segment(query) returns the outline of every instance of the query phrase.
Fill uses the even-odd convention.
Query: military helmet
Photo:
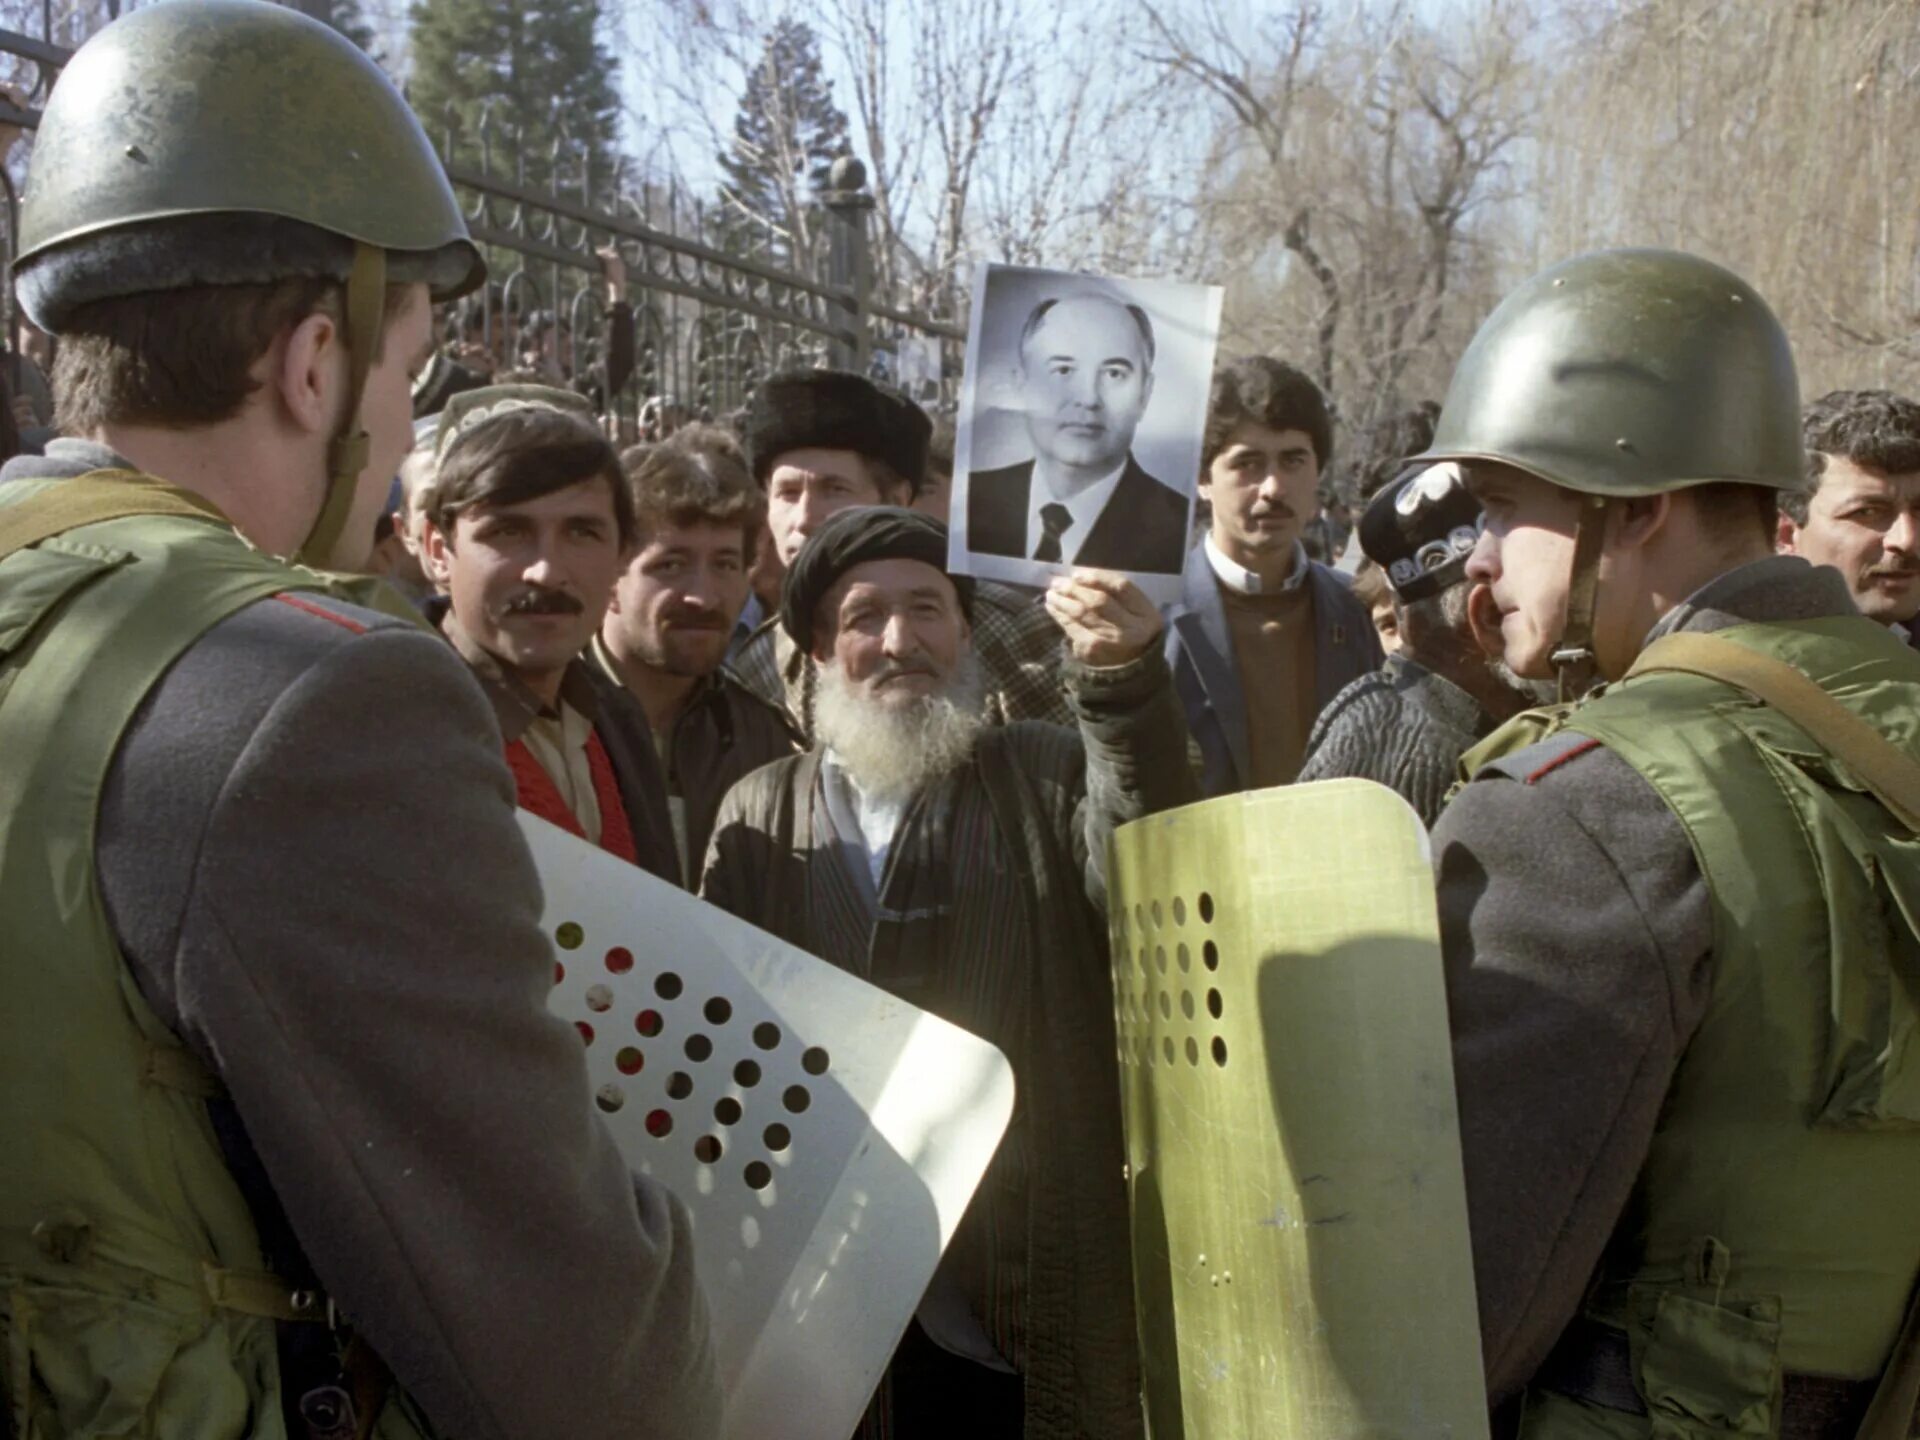
[[[266,0],[178,0],[129,13],[83,44],[55,84],[36,138],[14,269],[23,305],[39,325],[57,334],[75,307],[103,298],[197,285],[262,283],[306,274],[349,278],[358,242],[385,251],[388,281],[426,281],[437,299],[453,298],[479,285],[485,270],[438,157],[406,101],[374,62],[333,28]]]
[[[1737,275],[1703,258],[1667,250],[1627,249],[1578,256],[1535,276],[1507,296],[1478,330],[1456,369],[1431,445],[1419,460],[1502,461],[1556,485],[1598,497],[1640,497],[1721,481],[1789,490],[1802,481],[1797,374],[1785,330],[1761,296]]]

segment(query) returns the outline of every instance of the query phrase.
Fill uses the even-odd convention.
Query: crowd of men
[[[1870,388],[1800,403],[1787,337],[1759,295],[1718,265],[1663,251],[1586,255],[1518,288],[1475,337],[1444,404],[1396,418],[1353,535],[1367,562],[1358,581],[1308,553],[1336,432],[1326,395],[1281,357],[1224,360],[1214,373],[1198,489],[1207,519],[1164,612],[1119,571],[1076,567],[1037,593],[948,571],[949,438],[906,396],[851,372],[789,369],[761,383],[735,430],[663,416],[656,437],[623,450],[602,421],[615,367],[588,394],[531,376],[459,378],[439,327],[485,269],[424,134],[379,70],[325,27],[249,0],[185,0],[132,13],[82,48],[47,105],[14,275],[21,306],[53,338],[57,434],[0,472],[0,894],[8,1004],[0,1048],[0,1393],[13,1434],[219,1434],[368,1435],[709,1437],[723,1412],[685,1208],[624,1165],[589,1103],[577,1040],[543,1009],[551,962],[516,806],[995,1043],[1013,1062],[1021,1106],[862,1424],[862,1435],[1104,1440],[1144,1434],[1105,922],[1107,841],[1117,825],[1209,796],[1356,775],[1397,790],[1431,828],[1490,1404],[1504,1429],[1532,1436],[1904,1436],[1920,1379],[1920,1047],[1920,655],[1920,403]],[[198,187],[188,210],[156,203],[146,156]],[[185,73],[205,108],[161,105]]]

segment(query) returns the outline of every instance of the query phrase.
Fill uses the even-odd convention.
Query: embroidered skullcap
[[[1481,505],[1466,488],[1460,465],[1449,460],[1412,470],[1399,480],[1384,485],[1368,504],[1359,524],[1359,542],[1365,555],[1381,568],[1398,600],[1409,603],[1437,595],[1465,578],[1466,564],[1481,530]]]
[[[594,410],[586,398],[570,390],[535,384],[500,384],[473,389],[453,396],[440,413],[437,432],[436,453],[443,458],[451,444],[489,421],[517,411],[543,410],[576,416],[597,429]]]

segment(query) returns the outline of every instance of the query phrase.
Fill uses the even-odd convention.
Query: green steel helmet
[[[444,170],[417,118],[380,67],[337,31],[290,9],[260,0],[178,0],[131,12],[82,45],[54,86],[35,142],[15,270],[21,301],[36,323],[56,334],[75,307],[106,298],[199,285],[261,283],[307,275],[349,278],[360,245],[383,251],[388,282],[426,281],[436,299],[449,299],[477,287],[485,270]]]
[[[1801,483],[1803,471],[1797,375],[1785,330],[1764,300],[1739,276],[1703,258],[1667,250],[1627,249],[1581,255],[1537,275],[1509,294],[1482,325],[1457,366],[1431,445],[1418,460],[1500,461],[1562,487],[1601,497],[1639,497],[1722,481],[1788,490]]]

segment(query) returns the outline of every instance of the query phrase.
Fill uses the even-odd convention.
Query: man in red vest
[[[437,475],[426,501],[425,555],[429,572],[446,594],[428,613],[478,677],[496,712],[521,807],[636,864],[637,848],[630,817],[641,812],[630,789],[645,772],[634,747],[646,741],[604,721],[580,655],[601,621],[634,539],[634,511],[615,453],[584,401],[567,391],[532,385],[502,385],[457,395],[441,417]]]

